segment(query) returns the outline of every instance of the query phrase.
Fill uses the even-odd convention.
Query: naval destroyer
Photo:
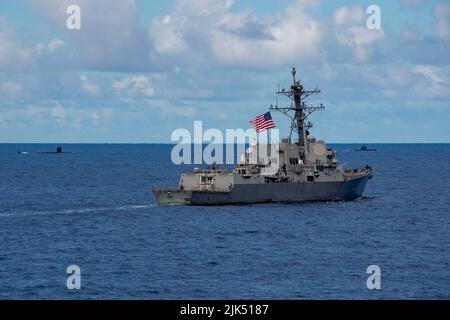
[[[304,102],[308,97],[321,92],[318,88],[310,90],[305,89],[301,81],[296,79],[296,71],[293,67],[292,72],[293,82],[289,89],[278,90],[277,94],[285,96],[293,101],[289,107],[270,106],[270,110],[280,112],[288,116],[291,120],[291,126],[290,135],[273,146],[277,156],[277,167],[265,157],[259,158],[257,144],[252,144],[247,150],[245,156],[230,172],[225,169],[213,166],[206,169],[195,168],[193,172],[182,173],[178,187],[172,188],[153,188],[153,193],[158,203],[164,205],[176,204],[197,205],[217,205],[280,202],[325,201],[354,200],[362,196],[368,180],[372,178],[373,169],[369,166],[355,169],[345,169],[340,166],[336,156],[336,150],[327,147],[325,141],[316,139],[310,135],[311,122],[306,120],[315,111],[324,109],[324,105],[314,105]]]

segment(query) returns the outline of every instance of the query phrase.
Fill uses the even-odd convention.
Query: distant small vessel
[[[19,149],[18,154],[21,154],[26,155],[30,153],[25,151],[20,151]]]
[[[58,146],[56,149],[56,152],[37,152],[40,154],[53,154],[68,153],[73,153],[71,152],[64,152],[62,151],[62,147]]]
[[[365,145],[364,145],[359,148],[361,149],[357,149],[354,151],[377,151],[377,149],[369,148]]]

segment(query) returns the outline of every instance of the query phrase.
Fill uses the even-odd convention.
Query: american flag
[[[268,129],[274,128],[276,127],[272,119],[270,111],[266,113],[256,117],[251,121],[249,122],[254,125],[255,125],[257,134],[258,133],[264,131]]]

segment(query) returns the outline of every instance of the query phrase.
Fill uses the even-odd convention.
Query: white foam
[[[77,214],[90,213],[110,211],[120,211],[134,209],[139,209],[155,207],[155,204],[150,204],[146,205],[127,205],[115,207],[100,207],[96,208],[92,207],[88,208],[68,209],[57,211],[44,211],[22,212],[0,213],[0,217],[23,216],[45,215],[58,214]]]

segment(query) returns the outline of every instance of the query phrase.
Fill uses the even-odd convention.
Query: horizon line
[[[173,142],[0,142],[0,144],[48,144],[62,145],[65,144],[94,144],[92,145],[99,144],[131,144],[152,145],[163,145],[161,144],[170,145],[176,145],[179,143]],[[360,145],[371,144],[450,144],[450,141],[446,142],[326,142],[326,144],[356,144]],[[239,144],[237,143],[223,143],[224,145],[233,144]],[[186,143],[191,145],[194,143]],[[211,144],[209,143],[201,143],[204,144]]]

